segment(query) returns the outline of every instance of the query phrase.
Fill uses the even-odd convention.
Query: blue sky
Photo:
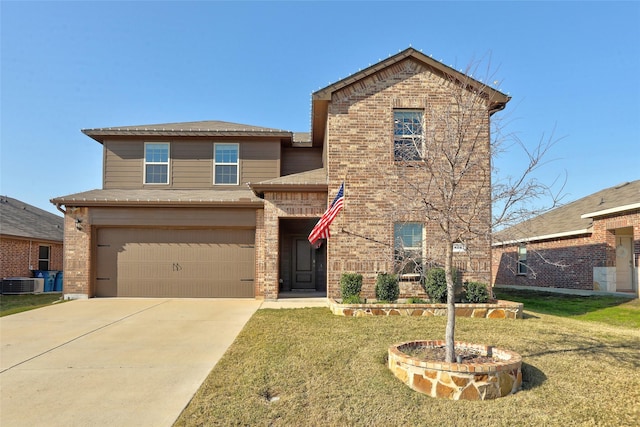
[[[558,140],[538,178],[550,182],[566,172],[565,203],[622,182],[640,179],[640,2],[212,2],[1,2],[1,68],[0,193],[56,213],[50,198],[102,187],[102,146],[81,133],[79,129],[201,120],[221,120],[296,131],[310,131],[310,93],[410,46],[459,69],[480,58],[495,74],[501,90],[514,97],[501,114],[508,123],[505,131],[517,133],[522,142],[532,146],[552,133]],[[521,166],[522,155],[506,152],[497,162],[502,174],[515,173]]]

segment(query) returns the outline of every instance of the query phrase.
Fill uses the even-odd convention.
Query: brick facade
[[[640,211],[635,211],[594,218],[590,233],[569,237],[536,241],[526,243],[528,273],[524,275],[517,275],[517,245],[499,246],[493,248],[492,261],[493,272],[492,283],[497,284],[591,290],[606,290],[593,275],[598,273],[598,269],[616,269],[616,251],[615,244],[616,230],[633,228],[634,253],[637,281],[637,270],[640,254]]]
[[[316,218],[321,216],[327,208],[327,193],[321,192],[265,192],[264,197],[265,202],[263,224],[259,224],[258,227],[264,235],[264,247],[258,249],[258,232],[256,232],[256,269],[256,277],[257,295],[266,299],[278,299],[280,274],[279,268],[280,252],[280,218]]]
[[[39,246],[50,246],[50,257],[49,270],[54,270],[61,271],[63,266],[63,246],[62,242],[55,242],[33,239],[25,239],[3,236],[0,240],[0,277],[4,278],[13,277],[32,277],[32,270],[38,270]]]
[[[333,94],[329,109],[326,144],[329,191],[336,191],[341,182],[345,181],[345,207],[332,225],[332,236],[328,243],[328,297],[340,298],[339,279],[343,272],[363,273],[363,297],[374,298],[377,272],[393,272],[393,244],[394,222],[411,221],[425,223],[426,252],[425,257],[442,266],[445,247],[441,240],[435,237],[438,233],[438,223],[425,222],[425,218],[407,209],[409,189],[407,181],[417,182],[426,178],[423,171],[414,172],[394,160],[393,127],[393,108],[424,109],[427,121],[452,103],[452,93],[447,80],[415,61],[406,59]],[[490,179],[482,184],[479,175],[490,171],[489,140],[489,123],[486,105],[477,105],[485,111],[478,123],[474,123],[487,138],[476,150],[479,167],[471,171],[462,185],[479,191],[486,203],[478,216],[477,225],[486,227],[490,219]],[[490,246],[488,240],[473,243],[467,248],[470,258],[457,258],[455,264],[464,270],[464,279],[480,280],[488,283],[490,279]],[[415,286],[404,292],[419,293],[421,287]],[[439,196],[435,191],[430,200],[436,204]],[[435,128],[435,134],[445,131]]]
[[[93,272],[91,259],[92,227],[89,221],[89,208],[69,208],[65,217],[65,225],[64,244],[65,248],[64,267],[65,274],[64,278],[63,291],[65,298],[89,298],[94,296],[93,282],[92,277]],[[77,224],[77,220],[82,221]]]

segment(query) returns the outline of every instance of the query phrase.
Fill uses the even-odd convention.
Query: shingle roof
[[[268,136],[289,138],[293,138],[293,132],[285,130],[221,121],[196,121],[194,122],[185,122],[131,126],[87,129],[81,131],[101,143],[105,136],[218,136]]]
[[[494,240],[497,244],[508,241],[539,240],[559,235],[573,235],[590,233],[594,217],[634,209],[640,209],[640,180],[620,184],[600,191],[555,209],[502,231],[495,233]]]
[[[135,206],[147,205],[160,206],[192,205],[209,206],[218,206],[222,205],[235,206],[258,206],[262,204],[262,200],[254,195],[249,188],[237,189],[209,189],[203,190],[197,189],[193,190],[151,189],[99,189],[58,197],[51,200],[52,203],[70,206],[102,206],[106,205]]]
[[[284,176],[255,183],[249,184],[253,191],[258,194],[268,190],[277,191],[326,191],[327,187],[327,171],[323,168],[313,170]]]
[[[0,196],[0,234],[24,238],[62,242],[64,233],[64,219],[59,216],[22,202],[16,199],[5,196]]]

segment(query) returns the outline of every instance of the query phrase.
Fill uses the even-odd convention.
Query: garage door
[[[145,297],[254,297],[255,250],[254,246],[255,230],[207,229],[152,229],[100,228],[97,233],[96,258],[96,296]]]

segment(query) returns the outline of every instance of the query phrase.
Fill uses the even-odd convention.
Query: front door
[[[315,290],[315,251],[305,236],[297,236],[292,239],[292,286],[292,290]]]
[[[629,291],[633,290],[632,282],[633,276],[633,253],[632,249],[633,247],[632,243],[633,239],[632,236],[616,236],[616,291]]]

